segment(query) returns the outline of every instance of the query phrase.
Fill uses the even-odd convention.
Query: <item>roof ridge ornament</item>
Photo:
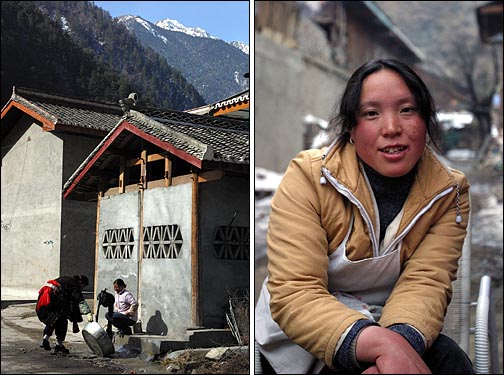
[[[135,93],[130,93],[128,97],[129,98],[120,99],[119,102],[120,106],[123,111],[125,116],[127,117],[131,116],[130,114],[130,110],[131,108],[136,106],[136,102],[138,101],[138,95]]]

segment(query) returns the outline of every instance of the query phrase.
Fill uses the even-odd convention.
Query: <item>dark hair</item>
[[[83,275],[74,275],[74,279],[81,283],[85,286],[89,285],[89,280],[87,276]]]
[[[113,284],[117,284],[117,285],[122,287],[125,288],[126,286],[126,285],[122,279],[118,278],[119,279],[114,280]]]
[[[425,123],[430,142],[439,150],[438,143],[441,133],[440,125],[437,119],[434,101],[427,87],[421,78],[410,66],[396,59],[379,59],[369,61],[357,69],[350,78],[343,93],[340,103],[339,112],[330,119],[330,127],[339,139],[338,143],[340,147],[350,140],[350,132],[357,124],[356,116],[360,103],[360,98],[364,79],[374,73],[381,70],[388,69],[393,71],[400,75],[414,96],[419,112]]]

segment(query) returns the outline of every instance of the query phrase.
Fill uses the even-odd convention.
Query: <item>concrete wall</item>
[[[83,274],[87,275],[90,281],[90,285],[85,290],[93,291],[94,285],[95,258],[96,238],[96,222],[97,202],[92,202],[76,201],[64,199],[62,205],[61,236],[61,243],[60,266],[61,274],[73,275],[74,274]],[[101,140],[99,138],[62,134],[58,136],[63,140],[64,147],[63,168],[63,185]]]
[[[108,292],[114,294],[113,287],[113,281],[118,278],[122,278],[126,284],[128,289],[138,298],[138,265],[140,216],[139,214],[140,192],[131,192],[118,195],[104,197],[100,199],[99,228],[98,235],[99,243],[99,247],[96,255],[97,269],[95,276],[95,296],[106,287]],[[133,240],[131,242],[131,258],[107,259],[103,247],[106,231],[131,228]],[[107,310],[101,306],[98,320],[105,322],[104,314]],[[97,305],[95,299],[95,306],[94,310],[96,314]]]
[[[38,289],[49,279],[58,277],[60,273],[61,204],[63,141],[50,133],[45,131],[28,116],[24,116],[20,121],[2,141],[1,194],[1,286],[22,287]]]
[[[186,328],[191,325],[191,298],[192,294],[191,275],[192,194],[192,183],[165,188],[159,188],[145,191],[143,212],[144,227],[163,226],[172,226],[177,225],[182,238],[182,244],[178,258],[142,259],[140,287],[142,312],[141,310],[142,327],[145,331],[152,334],[179,335],[185,333]],[[165,242],[169,239],[164,237]]]
[[[105,288],[113,294],[112,281],[117,278],[123,278],[140,303],[140,313],[139,318],[142,322],[142,329],[149,334],[179,336],[183,335],[188,327],[192,326],[192,271],[191,264],[192,216],[192,183],[165,188],[145,189],[142,204],[140,192],[127,193],[103,198],[100,202],[99,227],[99,250],[97,256],[97,282],[96,295]],[[200,283],[199,300],[202,311],[202,325],[206,328],[223,328],[226,322],[225,313],[228,307],[228,296],[237,288],[249,288],[249,270],[250,248],[246,247],[246,259],[218,259],[214,245],[215,231],[218,226],[229,226],[249,228],[249,178],[225,177],[221,180],[199,184],[199,251]],[[139,243],[140,207],[142,207],[143,227],[148,228],[169,226],[173,228],[177,227],[180,234],[178,238],[180,245],[177,257],[169,258],[162,256],[148,258],[144,255],[140,256],[138,249]],[[131,259],[106,259],[103,247],[105,231],[119,228],[133,228],[132,255]],[[144,234],[144,252],[148,242],[156,244],[163,242],[168,246],[174,243],[174,237],[154,235],[150,237]],[[98,320],[103,320],[106,310],[101,306]]]
[[[45,132],[31,117],[24,115],[2,142],[1,194],[2,238],[1,244],[2,270],[2,286],[10,286],[37,289],[49,279],[64,275],[87,274],[92,284],[94,270],[94,258],[96,219],[96,203],[66,201],[62,200],[62,186],[77,167],[97,144],[100,139]],[[92,285],[85,289],[92,290]]]
[[[141,192],[126,193],[103,198],[100,202],[99,227],[99,250],[97,256],[97,294],[106,287],[113,294],[113,279],[122,278],[140,303],[139,318],[142,322],[143,331],[151,334],[164,335],[182,335],[191,323],[191,269],[192,183],[169,187],[144,190],[143,205],[140,201]],[[183,242],[178,258],[144,258],[139,251],[140,215],[141,205],[143,210],[143,227],[178,225]],[[106,259],[103,247],[105,231],[132,227],[134,242],[131,259]],[[100,307],[99,319],[103,319],[106,309]],[[169,242],[168,238],[164,238],[165,243]]]
[[[200,234],[201,302],[203,326],[211,328],[222,328],[226,322],[225,313],[229,307],[228,298],[235,288],[250,288],[249,281],[250,245],[247,250],[248,259],[219,259],[214,245],[215,231],[218,226],[226,226],[241,227],[250,229],[249,218],[249,178],[226,176],[221,180],[200,184]]]
[[[347,74],[321,62],[302,55],[299,50],[292,49],[277,43],[259,33],[255,33],[255,42],[255,160],[256,166],[284,173],[289,161],[303,149],[303,136],[304,130],[303,119],[308,113],[327,121],[341,95],[348,78]]]

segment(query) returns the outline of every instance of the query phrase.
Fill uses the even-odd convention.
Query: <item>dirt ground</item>
[[[248,354],[235,350],[228,350],[220,360],[210,360],[205,358],[205,353],[198,351],[193,351],[189,350],[175,360],[161,360],[162,365],[167,369],[169,373],[200,374],[248,374],[250,371]]]
[[[243,374],[250,373],[249,356],[247,352],[231,347],[224,353],[220,359],[209,359],[204,356],[211,349],[188,349],[178,356],[176,361],[169,361],[159,357],[148,356],[140,354],[123,347],[116,347],[116,352],[109,357],[105,358],[97,357],[89,348],[80,334],[72,334],[70,330],[67,334],[65,345],[71,352],[67,355],[46,351],[39,347],[43,326],[36,317],[34,309],[36,303],[10,304],[2,302],[1,329],[1,374],[37,374],[41,373],[94,374],[137,374],[141,373],[158,374],[174,373],[179,374],[200,374],[204,373],[227,374]],[[51,345],[55,344],[52,338]]]

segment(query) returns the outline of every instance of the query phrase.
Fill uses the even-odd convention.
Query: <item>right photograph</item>
[[[254,70],[255,201],[254,370],[256,374],[431,374],[502,373],[503,178],[502,69],[502,1],[453,2],[325,1],[255,1]]]

